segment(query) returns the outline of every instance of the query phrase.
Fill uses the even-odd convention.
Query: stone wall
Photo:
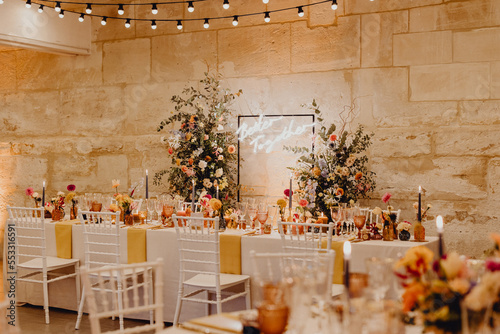
[[[142,176],[147,167],[152,173],[169,164],[155,126],[171,112],[170,98],[188,84],[195,85],[209,66],[224,75],[226,85],[235,91],[241,88],[245,92],[235,105],[236,113],[298,113],[300,104],[316,99],[332,122],[346,106],[355,108],[359,121],[376,134],[370,153],[372,167],[377,173],[378,190],[368,205],[381,205],[380,196],[389,190],[393,195],[393,205],[403,209],[403,219],[414,220],[413,204],[420,184],[426,189],[425,203],[432,203],[431,217],[441,213],[445,219],[446,246],[477,257],[491,245],[486,236],[492,231],[499,231],[500,167],[500,74],[500,2],[496,0],[342,0],[335,14],[328,4],[307,8],[305,17],[299,18],[294,11],[273,14],[271,23],[266,24],[260,16],[241,18],[239,27],[232,27],[231,20],[212,21],[210,29],[203,29],[200,22],[184,22],[184,31],[178,32],[173,23],[160,23],[157,30],[151,30],[149,22],[138,22],[126,30],[121,22],[110,21],[104,28],[94,18],[92,55],[70,57],[6,48],[0,50],[0,228],[5,221],[7,204],[28,204],[23,190],[30,185],[40,192],[42,180],[47,180],[49,196],[73,182],[79,192],[110,191],[111,178],[121,179],[123,189]],[[169,7],[167,15],[176,17],[223,15],[223,9],[209,1],[198,5],[192,15],[182,7]],[[263,11],[266,6],[259,1],[231,0],[230,13]],[[296,1],[272,1],[268,9],[297,5]],[[433,221],[426,224],[429,236],[435,233]],[[151,189],[152,193],[164,191],[165,186]]]

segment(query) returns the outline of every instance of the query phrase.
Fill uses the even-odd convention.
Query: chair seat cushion
[[[184,284],[192,286],[196,286],[208,288],[212,287],[215,288],[215,275],[199,274],[183,282]],[[241,283],[249,279],[248,275],[221,274],[220,274],[220,284],[221,288],[225,288],[237,284]]]
[[[80,261],[77,259],[64,259],[56,257],[48,256],[46,258],[47,266],[47,270],[53,270],[75,264]],[[34,258],[34,259],[18,264],[18,267],[28,269],[43,269],[42,258]]]

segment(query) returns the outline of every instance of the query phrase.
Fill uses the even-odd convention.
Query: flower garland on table
[[[329,209],[342,203],[347,203],[351,201],[356,201],[360,198],[366,198],[374,189],[376,184],[374,179],[375,173],[367,169],[368,157],[364,153],[371,144],[372,134],[364,134],[364,129],[361,125],[353,132],[345,130],[348,120],[344,119],[339,130],[334,123],[326,127],[321,111],[314,100],[308,108],[317,116],[319,130],[312,140],[314,151],[306,147],[284,147],[295,153],[304,154],[298,159],[296,167],[289,168],[294,171],[295,178],[298,180],[299,190],[303,191],[301,199],[305,199],[308,203],[306,207],[314,216],[324,212],[331,221]]]
[[[169,187],[171,191],[182,196],[186,201],[190,199],[192,191],[192,179],[196,181],[195,187],[199,195],[204,191],[215,197],[218,188],[224,196],[219,197],[226,200],[233,198],[237,188],[235,179],[237,158],[236,151],[236,138],[234,133],[225,129],[232,114],[230,107],[232,101],[241,94],[241,90],[234,95],[227,89],[221,89],[220,75],[211,75],[205,72],[205,78],[200,81],[203,88],[199,90],[192,87],[184,89],[183,94],[173,96],[171,100],[175,105],[176,113],[163,121],[159,125],[157,131],[161,131],[168,125],[179,122],[181,127],[170,131],[171,135],[166,138],[162,137],[162,142],[167,143],[167,150],[171,158],[172,167],[156,172],[154,179],[154,185],[160,185],[163,175],[168,175]]]

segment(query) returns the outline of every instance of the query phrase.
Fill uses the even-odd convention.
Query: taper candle
[[[345,241],[343,246],[344,260],[344,283],[347,295],[348,297],[349,295],[349,264],[351,257],[351,244],[349,241]]]
[[[195,212],[195,181],[193,177],[192,182],[192,201],[191,208],[192,212]]]
[[[421,186],[419,186],[418,204],[418,208],[417,217],[419,222],[423,221],[422,220],[421,203]]]
[[[443,219],[441,215],[438,215],[436,219],[436,226],[439,239],[439,258],[441,259],[444,254],[443,237]]]
[[[289,193],[289,208],[291,211],[292,207],[292,192],[293,194],[292,187],[292,174],[290,174],[290,178]]]
[[[42,198],[42,207],[45,208],[45,183],[46,185],[45,181],[43,181],[43,185]]]
[[[216,199],[219,199],[219,186],[217,183],[216,190]]]
[[[149,198],[148,193],[148,171],[146,168],[146,180],[145,184],[146,182],[145,190],[146,188],[145,193],[145,198],[147,199]]]

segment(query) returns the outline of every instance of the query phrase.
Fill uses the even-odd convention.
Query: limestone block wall
[[[122,180],[122,191],[143,175],[146,168],[152,173],[168,165],[168,158],[156,129],[157,124],[172,111],[169,99],[188,85],[196,85],[208,66],[224,75],[224,84],[234,90],[243,89],[244,93],[234,106],[237,113],[302,113],[299,106],[316,98],[330,121],[338,121],[340,111],[352,106],[358,115],[356,120],[375,133],[374,144],[369,152],[372,167],[377,173],[378,190],[368,205],[381,205],[380,197],[389,190],[393,195],[392,205],[403,209],[403,219],[414,220],[412,205],[416,200],[419,184],[427,190],[423,201],[432,203],[431,217],[441,213],[445,220],[446,247],[477,257],[491,245],[486,238],[491,231],[499,231],[500,187],[500,2],[495,0],[341,0],[335,14],[328,4],[307,8],[305,17],[299,18],[294,11],[274,13],[270,23],[264,23],[262,17],[241,18],[239,26],[233,27],[230,20],[212,21],[209,29],[203,29],[200,22],[185,22],[183,31],[179,32],[173,23],[160,23],[154,32],[148,22],[137,22],[129,29],[125,29],[122,22],[109,21],[105,27],[93,19],[92,55],[68,57],[18,49],[0,48],[0,230],[6,219],[6,204],[27,204],[23,190],[30,185],[40,192],[42,180],[48,181],[48,195],[65,189],[68,183],[76,183],[78,192],[109,192],[113,177]],[[191,15],[182,5],[164,9],[170,17],[201,17],[225,14],[218,1],[199,3]],[[266,7],[260,0],[231,0],[230,15],[245,12],[264,11]],[[297,1],[271,0],[268,9],[298,5]],[[425,224],[429,235],[435,234],[434,222]],[[146,9],[137,6],[135,15],[143,15]],[[151,187],[152,193],[165,191],[163,187]]]

